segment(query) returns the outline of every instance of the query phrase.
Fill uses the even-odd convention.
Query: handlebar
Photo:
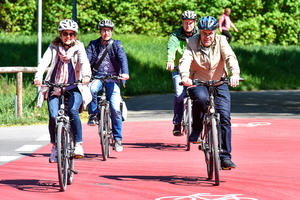
[[[123,80],[123,78],[119,76],[113,75],[103,75],[105,76],[97,77],[92,77],[91,81],[92,80],[96,80],[94,79],[99,80],[106,82],[105,81],[110,79],[117,80]]]
[[[49,81],[45,81],[43,80],[41,85],[39,86],[48,87],[52,87],[63,88],[73,85],[77,85],[83,83],[81,82],[83,81],[79,80],[69,83],[53,83]]]
[[[223,77],[221,77],[221,79],[216,81],[212,80],[206,81],[201,81],[197,79],[192,80],[193,85],[191,86],[201,86],[199,85],[206,86],[215,86],[219,84],[220,83],[230,84],[230,79]],[[244,81],[244,78],[240,78],[239,81]],[[182,81],[181,83],[180,81],[179,85],[183,85]]]

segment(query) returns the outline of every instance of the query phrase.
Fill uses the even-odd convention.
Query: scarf
[[[58,56],[60,59],[60,60],[57,66],[57,69],[55,77],[55,83],[59,83],[66,84],[68,81],[69,70],[68,69],[68,65],[70,62],[76,50],[78,50],[78,45],[76,45],[70,48],[66,51],[65,52],[65,48],[61,45],[59,45],[58,48]],[[55,87],[53,92],[52,95],[60,96],[61,95],[60,90],[60,88]]]

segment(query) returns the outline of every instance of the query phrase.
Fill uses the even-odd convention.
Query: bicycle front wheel
[[[220,160],[218,148],[218,132],[216,120],[213,116],[211,120],[212,130],[212,147],[214,159],[214,163],[215,185],[219,185],[220,183],[220,179],[219,175],[220,169]]]
[[[57,157],[58,175],[59,183],[61,191],[65,191],[67,187],[68,167],[67,153],[68,143],[68,133],[64,126],[63,122],[59,122],[57,126],[56,144],[57,150]]]
[[[106,128],[107,126],[107,120],[105,106],[101,106],[100,109],[100,116],[98,128],[98,131],[100,139],[102,155],[104,161],[106,161],[108,157],[108,145],[109,141],[107,141],[107,132]]]

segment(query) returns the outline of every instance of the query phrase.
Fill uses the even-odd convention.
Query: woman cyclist
[[[87,85],[90,82],[91,72],[90,66],[83,43],[79,41],[77,37],[78,27],[77,23],[75,21],[68,19],[64,19],[59,23],[58,30],[59,34],[51,43],[44,54],[39,64],[35,75],[34,84],[38,86],[42,84],[43,75],[46,69],[48,70],[45,80],[54,83],[70,83],[78,80],[82,80],[82,85],[73,85],[66,88],[68,96],[68,113],[70,117],[72,131],[74,135],[75,145],[75,157],[79,158],[84,156],[82,145],[82,126],[79,114],[79,109],[82,103],[85,108],[92,98]],[[49,160],[50,163],[56,162],[55,130],[56,124],[55,120],[58,115],[60,90],[56,88],[50,90],[42,87],[40,92],[44,93],[48,103],[49,119],[49,123],[48,127],[50,135],[50,140],[53,145],[51,150],[51,154]],[[38,102],[38,107],[42,103]]]

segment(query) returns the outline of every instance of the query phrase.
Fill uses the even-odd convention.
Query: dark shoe
[[[182,136],[183,135],[181,131],[181,124],[176,124],[174,125],[173,134],[175,136]]]
[[[225,170],[227,169],[236,168],[236,165],[229,159],[225,159],[221,161],[221,168]]]
[[[191,135],[189,136],[189,140],[190,142],[196,144],[201,142],[198,140],[200,133],[199,131],[199,133],[196,131],[192,131]]]
[[[90,114],[89,119],[87,124],[90,126],[95,126],[97,122],[97,118],[96,115],[91,115]]]

